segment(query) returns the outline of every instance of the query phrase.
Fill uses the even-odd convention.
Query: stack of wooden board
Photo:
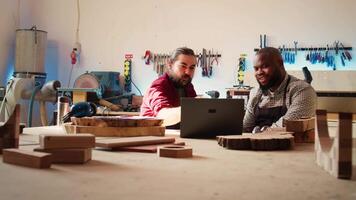
[[[91,160],[92,154],[92,150],[95,146],[95,137],[91,134],[82,134],[76,135],[60,134],[62,135],[54,134],[44,134],[39,136],[40,138],[40,147],[33,150],[36,151],[43,152],[52,154],[52,163],[64,163],[83,164]]]
[[[217,140],[219,145],[228,149],[241,150],[286,150],[294,148],[294,138],[290,132],[275,132],[271,131],[269,132],[265,132],[257,134],[252,134],[246,133],[242,135],[235,135],[217,136]]]
[[[286,131],[289,132],[293,132],[293,135],[296,143],[314,143],[315,131],[315,118],[304,118],[306,119],[290,120],[286,120],[285,123]]]
[[[65,129],[67,133],[90,133],[96,136],[101,137],[114,137],[112,136],[121,137],[146,136],[163,136],[165,133],[165,127],[161,125],[164,120],[160,119],[147,117],[129,116],[131,117],[115,116],[95,116],[93,117],[71,118],[72,123],[64,124]]]
[[[44,134],[39,136],[40,138],[40,147],[34,149],[35,152],[27,150],[18,149],[14,148],[10,149],[3,149],[3,162],[11,164],[18,165],[35,168],[49,168],[52,163],[64,163],[79,164],[83,164],[91,160],[91,152],[95,145],[95,137],[90,134],[73,135],[61,134]]]

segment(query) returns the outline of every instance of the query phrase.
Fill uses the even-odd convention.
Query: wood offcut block
[[[313,129],[303,132],[297,132],[293,133],[293,135],[295,139],[295,143],[314,143],[315,139],[315,129]]]
[[[294,136],[289,132],[273,132],[269,131],[257,134],[230,135],[222,136],[217,136],[217,140],[219,145],[223,147],[228,149],[241,150],[286,150],[294,148]]]
[[[91,148],[83,149],[49,149],[35,148],[34,151],[41,152],[49,153],[52,154],[52,163],[56,163],[75,164],[83,164],[91,160],[92,156],[92,150]]]
[[[306,119],[290,120],[285,120],[284,124],[286,128],[286,131],[291,132],[301,133],[315,128],[315,118],[304,118]]]
[[[159,157],[163,157],[178,158],[188,158],[193,156],[193,151],[191,147],[174,145],[165,145],[167,146],[159,147],[158,149],[158,153]]]
[[[83,148],[94,148],[95,146],[95,138],[96,137],[91,134],[75,134],[71,135],[65,134],[43,134],[39,136],[40,143],[40,147],[43,149],[64,149]]]
[[[52,155],[48,153],[36,152],[24,150],[16,149],[4,149],[3,152],[3,162],[6,163],[23,166],[35,168],[48,168],[51,166],[52,160]]]
[[[20,124],[20,106],[18,103],[15,107],[14,111],[5,123],[0,124],[0,154],[1,154],[3,149],[8,148],[18,148],[19,144]]]
[[[327,110],[316,110],[316,123],[315,146],[316,160],[317,164],[332,175],[338,178],[343,179],[350,179],[352,175],[352,113],[339,113],[339,127],[337,132],[334,138],[331,138],[329,134],[327,120]]]

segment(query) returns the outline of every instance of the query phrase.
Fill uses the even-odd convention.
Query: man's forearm
[[[157,117],[164,120],[162,125],[165,126],[169,126],[174,125],[180,122],[181,118],[181,107],[174,107],[170,108],[163,108],[158,112]]]

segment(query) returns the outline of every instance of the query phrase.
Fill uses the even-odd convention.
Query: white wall
[[[13,55],[14,51],[13,47],[14,35],[15,37],[14,32],[16,28],[17,10],[17,2],[13,0],[0,0],[1,4],[0,15],[0,74],[2,75],[0,81],[1,79],[0,85],[4,86],[6,82],[6,75],[4,75],[8,73],[7,66],[12,66],[13,64]]]
[[[151,66],[146,66],[141,58],[146,49],[162,53],[169,52],[180,46],[187,46],[200,51],[205,48],[218,50],[222,55],[219,66],[215,68],[213,78],[201,78],[201,69],[197,70],[194,82],[196,90],[201,93],[211,89],[217,89],[224,93],[226,87],[231,87],[235,82],[237,59],[241,53],[248,53],[248,66],[251,70],[251,62],[253,55],[253,49],[259,46],[259,34],[268,34],[268,45],[275,46],[286,44],[292,45],[294,40],[299,41],[299,46],[316,46],[340,40],[346,45],[356,47],[356,1],[352,0],[210,0],[134,0],[130,1],[120,0],[80,0],[80,41],[82,45],[81,63],[79,67],[74,69],[74,74],[72,80],[87,70],[106,70],[123,71],[124,53],[133,53],[133,80],[143,92],[157,76],[153,71]],[[36,24],[38,28],[48,31],[49,47],[49,55],[47,59],[48,76],[60,79],[65,86],[69,78],[70,64],[69,55],[75,41],[75,33],[77,18],[76,0],[22,0],[21,3],[26,4],[30,17],[25,13],[21,15],[22,24],[23,28],[29,28],[32,24]],[[316,89],[351,90],[356,90],[356,81],[354,77],[356,73],[356,58],[345,67],[337,67],[342,70],[354,70],[342,72],[312,72],[316,77],[313,84]],[[287,65],[287,69],[299,69],[307,64],[312,69],[325,69],[325,66],[312,66],[304,61],[301,54],[297,64],[291,66]],[[253,77],[248,73],[246,82],[255,85]],[[13,36],[9,33],[7,41],[13,40]],[[15,5],[8,0],[5,4]],[[9,18],[10,12],[4,15]],[[300,73],[296,72],[297,76],[302,77]],[[1,11],[5,9],[1,5]]]
[[[32,22],[32,12],[31,5],[28,1],[24,1],[16,0],[0,0],[0,75],[1,73],[0,80],[0,86],[5,86],[8,78],[12,75],[13,67],[14,63],[15,41],[15,33],[16,29],[26,26],[29,27]]]

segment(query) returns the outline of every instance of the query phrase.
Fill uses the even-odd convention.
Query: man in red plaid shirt
[[[166,73],[154,81],[144,96],[140,116],[150,116],[164,119],[164,124],[165,126],[177,124],[180,120],[180,97],[196,97],[197,95],[191,82],[194,74],[197,63],[196,57],[193,50],[185,47],[181,47],[176,49],[172,54],[168,62]]]

